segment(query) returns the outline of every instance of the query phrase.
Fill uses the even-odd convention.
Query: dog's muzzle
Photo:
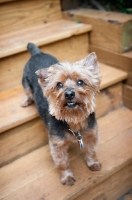
[[[65,91],[64,96],[65,94],[65,98],[67,101],[67,106],[71,108],[75,107],[76,106],[76,102],[73,102],[74,96],[75,98],[75,93],[72,88],[69,88]]]

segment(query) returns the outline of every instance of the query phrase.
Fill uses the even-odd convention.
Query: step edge
[[[128,157],[126,161],[125,159],[125,162],[118,163],[118,168],[117,166],[115,170],[114,171],[113,173],[113,171],[109,171],[109,175],[108,172],[106,175],[106,173],[95,182],[97,183],[91,183],[93,184],[89,186],[85,185],[85,189],[84,186],[82,191],[81,187],[77,192],[75,192],[74,197],[72,193],[71,196],[66,197],[65,199],[71,200],[73,200],[71,199],[76,198],[87,190],[91,189],[89,188],[95,186],[95,184],[97,185],[105,180],[119,171],[127,166],[132,163],[132,158],[130,155],[129,159]],[[15,191],[16,192],[20,190],[33,182],[37,180],[36,178],[34,181],[32,181],[25,185]],[[46,147],[41,147],[38,149],[34,151],[36,151],[42,148],[47,148],[48,144],[46,145],[44,146]],[[6,198],[13,194],[14,192],[10,194],[9,195],[4,197],[5,198]],[[53,169],[48,172],[49,173],[55,169],[54,167]],[[40,179],[45,175],[43,175],[38,178],[39,179]],[[122,134],[126,134],[125,133],[127,130],[122,133]],[[35,152],[31,152],[32,155]],[[58,199],[61,200],[62,200],[62,198]],[[99,145],[103,145],[102,143]],[[117,134],[116,139],[118,136]],[[81,154],[77,155],[80,156],[80,155]],[[114,139],[116,138],[111,138]],[[71,159],[72,160],[75,158]],[[13,161],[16,162],[18,161]],[[12,162],[11,164],[13,164]]]
[[[52,36],[48,36],[45,38],[37,39],[37,41],[31,41],[35,44],[40,47],[41,46],[47,45],[61,40],[67,39],[73,36],[80,35],[88,32],[92,30],[92,25],[88,24],[81,23],[77,25],[80,25],[74,29],[70,28],[72,29],[66,30],[66,31],[62,33],[63,32],[55,34],[53,38],[53,34]],[[0,53],[0,58],[4,58],[19,53],[26,51],[27,51],[27,47],[24,45],[19,46],[21,47],[17,47],[13,48],[13,46],[9,51],[3,52]]]
[[[35,108],[31,108],[35,110],[33,111],[35,111],[33,115],[29,116],[30,115],[25,115],[25,117],[21,120],[15,121],[15,122],[11,124],[7,124],[7,125],[0,128],[0,134],[4,132],[9,130],[10,129],[14,128],[23,124],[36,118],[40,116],[39,115],[36,109]],[[105,85],[101,87],[100,92],[108,87],[110,87],[114,85],[115,84],[121,83],[126,77],[126,75],[125,75],[119,79],[121,80],[119,81],[120,80],[116,81],[116,79],[113,83],[113,80],[111,85],[111,83],[105,84]]]

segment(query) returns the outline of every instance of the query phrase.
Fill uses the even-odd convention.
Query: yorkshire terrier
[[[61,180],[62,184],[70,185],[74,184],[75,180],[74,176],[70,168],[68,160],[68,154],[67,152],[70,142],[74,142],[79,144],[80,149],[83,148],[85,155],[86,165],[93,171],[97,171],[101,169],[101,165],[96,156],[97,147],[98,139],[98,128],[96,120],[94,111],[95,107],[95,96],[100,87],[101,77],[100,70],[96,55],[94,52],[90,54],[85,58],[81,60],[74,63],[64,62],[60,62],[54,57],[52,55],[43,53],[36,45],[29,43],[27,47],[28,50],[31,54],[31,58],[27,63],[24,69],[23,75],[22,82],[26,95],[22,103],[23,107],[29,106],[34,101],[40,116],[42,119],[48,130],[49,142],[52,157],[55,164],[59,169],[61,173]]]

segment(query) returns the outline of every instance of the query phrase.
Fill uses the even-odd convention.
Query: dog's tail
[[[30,52],[32,56],[37,54],[41,52],[41,51],[36,45],[32,43],[28,43],[27,48],[29,52]]]

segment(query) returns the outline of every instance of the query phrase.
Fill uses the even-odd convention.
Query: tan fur
[[[42,88],[44,96],[48,99],[49,103],[49,111],[51,115],[56,117],[59,120],[65,121],[69,124],[74,124],[76,125],[81,122],[82,123],[88,117],[90,113],[94,112],[95,104],[95,97],[96,93],[99,89],[100,82],[101,80],[101,76],[99,72],[100,69],[98,64],[97,59],[94,53],[93,53],[89,55],[89,56],[82,60],[72,64],[67,62],[54,65],[47,69],[42,69],[37,71],[37,73],[40,77],[39,82]],[[79,104],[75,108],[71,109],[70,109],[64,105],[66,105],[66,101],[64,96],[64,92],[69,86],[75,90],[76,96],[74,100]],[[78,87],[76,84],[77,80],[81,80],[80,79],[84,81],[85,83],[84,87]],[[56,86],[58,82],[60,82],[64,84],[64,88],[58,89]]]

